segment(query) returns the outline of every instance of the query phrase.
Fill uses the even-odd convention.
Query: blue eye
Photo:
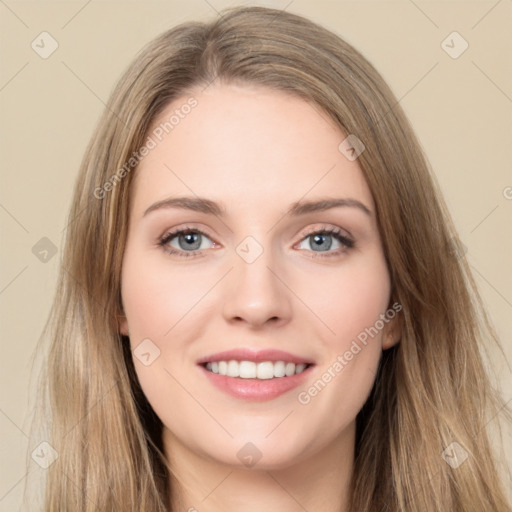
[[[187,257],[196,255],[194,252],[210,248],[216,244],[205,234],[199,230],[195,229],[182,229],[168,234],[163,237],[159,243],[167,252],[181,256]]]
[[[189,250],[196,250],[200,249],[203,241],[203,234],[190,232],[188,233],[180,234],[174,237],[171,241],[170,245],[173,247],[188,251]],[[174,241],[177,243],[173,245]]]
[[[331,229],[329,230],[322,230],[310,234],[301,241],[299,245],[299,249],[311,250],[313,252],[320,253],[324,252],[334,254],[341,252],[345,249],[351,248],[355,245],[353,241],[336,229]]]
[[[194,257],[203,255],[201,251],[215,247],[217,244],[210,239],[206,234],[195,228],[186,228],[174,231],[163,236],[158,243],[167,253],[183,257]],[[309,251],[319,257],[335,256],[355,246],[354,242],[340,231],[336,229],[323,229],[311,233],[302,239],[298,246],[299,249]]]

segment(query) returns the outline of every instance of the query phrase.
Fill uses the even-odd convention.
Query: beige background
[[[44,263],[33,254],[32,247],[44,236],[61,248],[72,187],[85,146],[116,80],[138,50],[156,34],[189,19],[211,19],[221,8],[238,3],[268,5],[305,15],[335,31],[359,49],[373,63],[392,87],[416,130],[438,178],[455,221],[482,294],[502,340],[508,359],[512,361],[512,72],[512,1],[303,1],[235,2],[215,0],[149,2],[137,1],[30,2],[7,0],[0,2],[1,67],[0,72],[1,152],[0,225],[2,240],[0,280],[1,338],[0,417],[1,445],[0,512],[18,510],[26,475],[25,455],[34,449],[28,439],[27,411],[34,394],[29,388],[31,357],[48,312],[56,280],[59,252]],[[42,31],[48,31],[60,46],[51,56],[44,60],[30,46]],[[442,49],[441,42],[456,30],[470,46],[455,60]],[[512,375],[502,356],[492,355],[506,400],[512,399]],[[508,460],[512,459],[512,438],[506,434]],[[31,471],[44,471],[32,464]]]

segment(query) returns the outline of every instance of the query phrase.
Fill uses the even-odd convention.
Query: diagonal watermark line
[[[498,4],[500,4],[502,0],[498,0],[480,19],[470,28],[473,29],[482,21],[486,18],[488,14],[496,8]]]
[[[0,408],[0,413],[4,415],[7,420],[15,426],[17,430],[19,430],[28,440],[29,438],[29,437],[14,421],[1,409]]]
[[[67,433],[62,436],[62,439],[70,434],[86,417],[90,414],[92,410],[98,406],[106,397],[118,384],[117,380],[103,395],[101,398],[100,398],[95,402],[91,406],[84,416],[78,420],[78,421],[75,425],[71,427]]]
[[[420,494],[424,494],[425,493],[425,489],[421,489],[406,501],[405,506],[406,507],[416,499]],[[429,477],[429,482],[432,482],[434,478],[436,478],[441,473],[441,469],[437,470],[432,476]],[[386,506],[386,511],[389,510]]]
[[[168,165],[164,163],[163,165],[171,172],[172,172],[177,179],[197,198],[199,199],[199,197],[193,189],[187,184],[185,182],[182,178],[177,175],[175,171],[171,169]],[[221,217],[217,215],[214,216],[231,232],[233,232],[232,231],[227,224],[223,221]]]
[[[19,74],[29,63],[30,62],[26,62],[8,81],[0,88],[0,92]]]
[[[67,64],[63,61],[60,62],[80,81],[98,100],[122,123],[125,128],[129,128],[128,127],[124,121],[118,116],[116,112],[112,110],[94,90],[83,80],[70,68],[68,64]]]
[[[417,5],[413,0],[409,0],[409,2],[413,4],[431,23],[437,28],[439,29],[439,26]]]
[[[210,492],[205,496],[201,502],[201,503],[205,501],[223,482],[234,472],[232,471],[230,471]]]
[[[29,26],[24,22],[22,18],[13,11],[11,7],[10,7],[2,0],[0,0],[0,3],[3,5],[27,28],[29,28]]]
[[[86,288],[71,272],[68,268],[61,264],[61,268],[69,275],[71,279],[73,279],[78,286],[84,290],[87,294],[96,304],[102,308],[105,308],[105,304],[100,303]]]
[[[77,15],[82,12],[82,10],[93,0],[88,0],[70,19],[60,28],[63,29],[64,29]]]
[[[503,405],[499,410],[486,424],[484,428],[479,431],[476,435],[479,435],[492,420],[504,409],[512,402],[512,399],[511,399]],[[420,493],[425,492],[422,490],[420,490],[405,503],[406,507],[409,503],[411,503],[413,499],[420,495]],[[435,478],[441,473],[441,469],[440,469],[434,473],[429,479],[429,481],[431,481]],[[388,510],[387,506],[385,510]],[[477,272],[481,275],[478,271]]]
[[[232,267],[219,279],[187,310],[180,318],[164,335],[164,337],[168,335],[176,326],[176,325],[182,321],[185,316],[189,314],[191,310],[195,308],[211,291],[222,279],[224,279],[227,274],[229,274],[234,267]]]
[[[333,335],[336,335],[336,333],[317,315],[299,296],[280,278],[271,268],[267,266],[269,270],[288,290],[292,292],[295,297],[317,318]]]
[[[106,108],[108,106],[107,105],[101,97],[86,83],[83,79],[79,77],[75,71],[70,68],[68,64],[67,64],[63,61],[61,61],[64,66],[85,86]]]
[[[511,398],[499,408],[499,409],[486,423],[475,435],[474,438],[475,438],[480,435],[481,432],[486,431],[488,426],[498,415],[502,413],[502,411],[509,408],[509,404],[511,404],[512,402],[512,398]]]
[[[211,9],[215,11],[218,16],[222,17],[222,16],[216,8],[207,0],[203,0]]]
[[[88,204],[81,210],[78,213],[74,218],[68,220],[68,221],[65,227],[62,229],[61,233],[62,233],[67,230],[70,225],[71,224],[76,221],[81,214],[89,207],[90,203],[86,203]]]
[[[294,411],[296,410],[293,410],[289,412],[282,421],[277,424],[279,425],[277,425],[264,437],[267,438],[284,422]]]
[[[18,224],[28,235],[29,233],[29,231],[18,221],[19,220],[1,204],[0,203],[0,208],[1,208]]]
[[[330,169],[321,176],[300,198],[298,202],[299,202],[317,186],[336,166],[336,164],[333,164]],[[271,231],[285,218],[287,214],[285,213],[267,230],[267,234]]]
[[[5,494],[4,492],[4,495],[0,497],[0,502],[4,500],[27,476],[31,472],[29,471],[23,475],[10,489],[9,488]]]
[[[11,281],[0,290],[0,294],[1,294],[17,279],[28,267],[28,265],[26,265]]]
[[[210,87],[212,83],[216,81],[219,77],[219,76],[220,75],[216,74],[213,79],[206,84],[203,88],[202,90],[201,88],[201,93],[204,93],[205,90]],[[204,84],[204,81],[203,82]]]
[[[79,492],[80,494],[85,493],[85,496],[90,503],[94,506],[95,511],[99,511],[101,510],[97,503],[96,503],[92,500],[87,492],[85,492],[83,486],[80,486],[72,480],[66,472],[61,468],[61,473],[63,473],[66,478],[70,481]]]
[[[376,124],[378,124],[393,110],[395,106],[399,103],[415,88],[438,66],[439,62],[439,60],[408,90],[398,99],[382,117],[378,120]]]
[[[483,275],[479,272],[477,268],[472,265],[471,266],[475,272],[477,272],[484,281],[501,297],[508,305],[512,307],[512,303],[499,292]]]
[[[266,472],[281,488],[284,491],[301,507],[301,509],[305,511],[306,512],[308,512],[306,508],[286,489],[269,471],[266,471]]]
[[[280,12],[285,12],[288,7],[294,2],[294,0],[290,0],[290,1],[285,7],[280,10]],[[276,17],[280,15],[280,13],[279,13],[274,16],[273,17],[271,21],[267,24],[267,26],[271,25],[276,18]]]
[[[216,418],[209,412],[207,408],[200,403],[198,399],[193,396],[171,373],[168,369],[164,367],[165,372],[169,374],[180,387],[199,405],[217,424],[232,438],[234,438],[234,437]]]
[[[500,206],[498,205],[496,205],[478,224],[470,231],[470,234],[474,232],[492,213]]]
[[[497,83],[488,76],[474,61],[471,61],[474,66],[494,85],[510,102],[512,102],[512,98],[509,97],[497,84]]]
[[[219,75],[216,75],[200,92],[204,92],[207,88],[211,86],[211,84],[219,78]],[[218,11],[215,8],[208,0],[204,0],[204,2],[208,4],[217,14],[218,16],[222,17],[223,15]],[[290,1],[282,10],[281,8],[281,12],[283,12],[296,0],[290,0]],[[274,20],[279,14],[276,14],[268,24],[268,25],[272,24]]]

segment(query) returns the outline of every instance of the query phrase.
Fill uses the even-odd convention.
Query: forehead
[[[370,208],[373,204],[372,197],[357,161],[350,161],[338,148],[346,136],[318,106],[290,94],[260,86],[216,84],[203,90],[197,89],[172,101],[153,122],[148,133],[154,144],[148,155],[144,157],[136,170],[133,207],[140,212],[149,202],[180,194],[203,196],[233,206],[238,202],[259,204],[261,208],[278,203],[296,201],[305,196],[345,195],[364,201]]]

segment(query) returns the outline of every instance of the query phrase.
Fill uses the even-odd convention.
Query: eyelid
[[[335,225],[322,223],[320,223],[312,227],[307,229],[307,230],[301,237],[301,241],[308,236],[321,232],[338,233],[346,233],[346,238],[353,240],[352,234],[347,230]]]
[[[167,239],[176,235],[180,234],[184,232],[193,232],[198,233],[212,240],[215,244],[220,245],[213,239],[214,237],[207,232],[208,231],[203,228],[187,224],[185,225],[181,225],[171,229],[166,230],[163,235],[159,236],[157,240]]]
[[[303,251],[313,258],[328,258],[342,255],[356,247],[355,239],[353,237],[348,231],[338,226],[327,224],[317,225],[315,227],[309,228],[307,232],[301,235],[300,240],[293,247],[295,248],[309,237],[315,234],[326,234],[335,237],[341,245],[341,247],[335,250],[321,251],[315,251],[302,249],[298,249]]]
[[[214,246],[219,246],[221,245],[212,238],[206,231],[201,228],[195,227],[188,225],[182,225],[166,231],[157,239],[157,246],[164,250],[168,255],[176,255],[180,257],[199,257],[204,256],[204,249],[200,249],[191,251],[180,250],[170,246],[169,242],[176,237],[184,233],[191,232],[199,234],[207,238],[212,242]]]
[[[320,251],[310,251],[303,249],[299,250],[311,253],[311,257],[329,257],[339,255],[351,249],[355,246],[355,242],[351,234],[346,230],[337,226],[325,224],[309,227],[306,232],[301,235],[299,240],[293,246],[294,249],[310,236],[317,234],[325,234],[336,237],[342,247],[336,250]],[[209,239],[215,248],[221,246],[217,241],[204,230],[198,227],[183,224],[165,232],[158,240],[158,245],[169,254],[173,254],[184,257],[193,257],[204,256],[207,249],[198,249],[190,251],[181,250],[174,248],[169,245],[170,241],[181,234],[190,232],[199,234]]]

